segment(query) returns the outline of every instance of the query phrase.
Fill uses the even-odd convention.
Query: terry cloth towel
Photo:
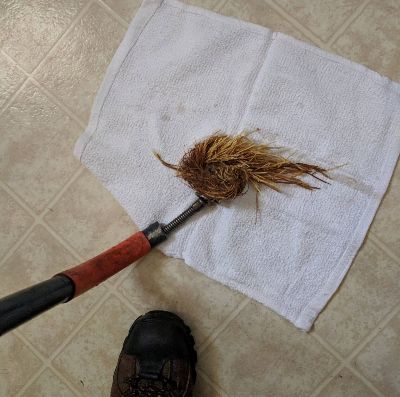
[[[75,153],[86,167],[94,173],[116,198],[138,226],[143,228],[153,221],[169,221],[195,199],[193,191],[155,158],[152,151],[158,150],[167,161],[176,163],[187,149],[200,139],[218,130],[231,134],[259,128],[258,140],[289,148],[292,158],[327,167],[344,165],[332,172],[333,180],[330,186],[316,181],[321,189],[313,192],[284,186],[282,194],[264,188],[260,196],[260,210],[256,223],[255,194],[251,192],[228,203],[206,209],[173,234],[159,249],[167,255],[180,258],[199,271],[265,304],[303,330],[309,330],[314,320],[340,284],[361,244],[389,182],[399,153],[400,86],[364,67],[287,36],[253,24],[226,17],[172,0],[145,0],[114,57],[95,101],[88,127],[76,145]]]

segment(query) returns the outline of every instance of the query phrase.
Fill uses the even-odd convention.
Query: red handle
[[[73,298],[92,288],[131,264],[138,259],[142,257],[152,249],[149,241],[141,230],[120,243],[95,257],[83,263],[65,271],[59,274],[65,276],[72,280],[75,286]]]

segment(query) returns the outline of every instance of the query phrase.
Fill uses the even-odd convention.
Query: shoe
[[[163,311],[151,311],[135,320],[131,327],[128,335],[124,342],[114,374],[110,397],[191,397],[196,377],[195,367],[197,360],[197,355],[194,349],[194,341],[190,329],[181,318],[171,312]]]

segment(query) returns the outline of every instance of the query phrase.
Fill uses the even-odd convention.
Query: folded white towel
[[[195,194],[156,159],[151,150],[159,150],[166,160],[174,163],[198,140],[218,130],[232,134],[248,129],[260,128],[261,132],[254,137],[269,143],[290,148],[295,159],[327,167],[346,164],[331,173],[334,179],[331,185],[317,184],[321,189],[313,192],[285,186],[282,193],[264,189],[260,197],[260,212],[256,223],[255,194],[251,192],[229,203],[206,209],[174,234],[160,248],[165,254],[181,258],[201,272],[265,304],[304,330],[309,330],[314,320],[341,282],[362,242],[388,184],[399,153],[400,86],[364,67],[284,35],[253,24],[226,17],[172,0],[146,0],[141,6],[112,62],[96,99],[88,127],[77,143],[75,153],[112,193],[140,228],[154,221],[169,221],[194,200]]]

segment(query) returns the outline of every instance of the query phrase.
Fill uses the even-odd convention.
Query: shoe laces
[[[161,377],[157,379],[151,379],[135,376],[124,378],[124,383],[128,384],[128,387],[123,394],[123,397],[179,397],[183,396],[182,392],[177,387],[176,383],[164,377]]]

